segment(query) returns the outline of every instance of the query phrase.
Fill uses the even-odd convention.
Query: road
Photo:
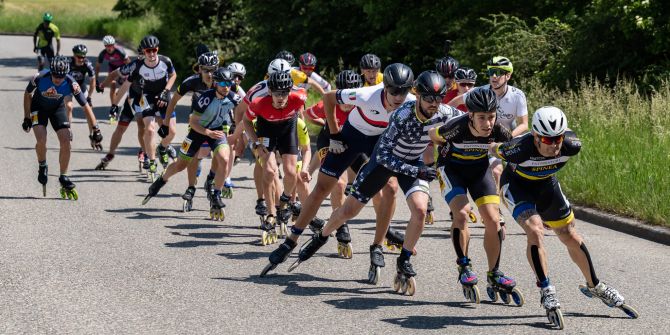
[[[288,262],[264,279],[258,276],[274,246],[260,246],[258,220],[254,214],[255,194],[246,160],[237,165],[232,175],[237,186],[233,201],[229,200],[225,222],[208,221],[208,204],[201,188],[197,191],[193,212],[182,213],[180,195],[186,187],[185,175],[176,176],[147,206],[139,205],[149,185],[137,172],[135,129],[132,125],[108,171],[93,170],[103,155],[90,149],[86,125],[81,108],[75,108],[73,153],[70,174],[81,196],[77,202],[61,200],[58,194],[57,140],[50,127],[48,141],[50,172],[47,198],[43,198],[36,178],[37,170],[33,135],[22,132],[22,93],[36,66],[30,37],[4,36],[0,38],[0,116],[5,120],[0,153],[0,334],[66,333],[73,334],[110,333],[317,333],[321,334],[392,333],[532,334],[556,332],[550,329],[525,255],[526,241],[520,227],[510,223],[503,251],[502,269],[517,280],[527,302],[522,308],[486,302],[476,305],[465,303],[456,278],[455,254],[449,238],[448,212],[443,201],[435,201],[438,223],[426,228],[413,261],[417,274],[417,294],[408,298],[392,292],[393,266],[385,267],[379,287],[365,283],[369,264],[368,248],[374,231],[373,212],[369,205],[351,224],[354,248],[353,260],[337,259],[334,240],[293,273],[287,273]],[[670,324],[665,313],[670,289],[664,277],[670,268],[669,247],[579,221],[576,226],[585,237],[600,278],[616,287],[641,314],[639,320],[628,319],[620,310],[607,308],[599,301],[586,299],[577,288],[584,279],[554,234],[547,232],[550,273],[565,314],[566,334],[639,333],[670,333]],[[482,244],[483,225],[474,224],[470,254],[480,278],[485,277],[485,259]],[[106,121],[109,102],[107,93],[94,95],[95,113],[99,119],[106,149],[113,129]],[[393,225],[403,227],[410,216],[406,206],[400,197]],[[187,99],[183,98],[177,142],[184,138]],[[99,41],[86,40],[92,57],[103,48]],[[78,40],[63,39],[65,55]],[[386,253],[386,264],[393,265],[396,255]],[[319,216],[324,217],[331,211],[325,204]],[[436,184],[432,191],[435,199],[439,199]]]

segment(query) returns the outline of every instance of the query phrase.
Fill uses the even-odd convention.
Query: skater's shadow
[[[443,329],[449,326],[489,327],[514,326],[527,326],[545,328],[549,328],[549,323],[544,324],[537,322],[531,324],[513,321],[539,317],[535,315],[516,315],[512,316],[498,315],[466,316],[451,316],[447,315],[439,316],[432,316],[414,315],[401,318],[396,318],[382,319],[381,321],[409,329],[425,330],[434,329]]]
[[[258,275],[254,275],[247,278],[231,278],[221,277],[212,279],[245,282],[251,282],[264,285],[285,286],[282,293],[293,296],[310,296],[331,295],[335,296],[352,295],[386,294],[386,290],[382,290],[378,287],[367,284],[365,280],[338,280],[312,276],[312,275],[301,273],[290,274],[286,275],[272,272],[267,277],[261,277]],[[365,284],[365,287],[349,288],[351,287],[339,287],[334,285],[328,286],[316,286],[300,285],[300,283],[310,283],[312,282],[322,282],[331,284],[344,283],[350,283]]]
[[[588,314],[576,312],[566,312],[568,313],[563,313],[565,318],[566,317],[573,317],[588,318],[592,318],[613,319],[630,319],[630,317],[621,315],[615,316],[610,315],[594,314]],[[612,309],[615,310],[617,309]]]
[[[43,197],[25,196],[0,196],[0,200],[47,200],[62,199],[59,197]]]
[[[209,229],[224,228],[224,225],[216,224],[176,224],[178,225],[169,226],[165,226],[165,228],[174,229]]]
[[[338,299],[323,301],[326,303],[338,309],[353,310],[374,310],[386,307],[400,307],[423,306],[428,305],[454,307],[475,309],[472,304],[461,302],[437,302],[423,301],[411,299],[383,298],[363,297],[352,297],[344,299]],[[385,290],[386,293],[395,294],[395,292],[389,287],[377,287]]]

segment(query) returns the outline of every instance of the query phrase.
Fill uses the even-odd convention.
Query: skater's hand
[[[332,152],[336,154],[339,154],[343,152],[347,149],[347,147],[342,138],[342,137],[341,133],[338,133],[334,134],[330,134],[330,139],[329,148],[330,152]]]
[[[264,147],[263,143],[257,143],[256,151],[257,153],[257,157],[260,157],[265,156],[269,154],[269,152],[265,146]]]
[[[168,136],[170,132],[169,127],[165,125],[161,125],[158,131],[158,135],[162,138],[164,138]]]
[[[31,128],[32,128],[32,120],[29,118],[25,117],[23,120],[22,127],[24,131],[24,132],[29,133]]]
[[[94,128],[90,135],[89,134],[89,138],[91,142],[91,146],[94,150],[101,151],[103,150],[101,143],[103,139],[103,137],[101,133],[99,128]]]
[[[436,178],[437,176],[437,172],[434,168],[426,166],[421,166],[417,175],[417,178],[430,182]]]
[[[211,138],[218,139],[219,139],[226,135],[225,134],[223,131],[219,130],[214,130],[206,129],[206,135]]]
[[[117,105],[112,105],[110,108],[109,114],[110,118],[117,119],[117,117],[119,113],[119,106]]]
[[[305,170],[301,171],[300,170],[300,175],[299,175],[302,182],[310,182],[311,180],[311,176],[308,171],[303,171]]]
[[[96,92],[99,93],[103,93],[104,91],[104,85],[103,87],[102,83],[98,83],[95,87]]]
[[[170,91],[166,89],[162,91],[159,97],[157,104],[159,108],[161,108],[165,107],[169,103],[170,97]]]

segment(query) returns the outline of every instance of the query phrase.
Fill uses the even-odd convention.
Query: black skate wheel
[[[630,306],[626,304],[622,304],[622,305],[618,307],[625,312],[628,316],[634,319],[637,319],[639,316],[639,314],[637,310]]]

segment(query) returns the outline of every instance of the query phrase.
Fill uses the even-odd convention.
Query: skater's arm
[[[337,134],[340,130],[338,126],[335,114],[335,106],[337,102],[336,99],[336,91],[330,91],[323,96],[324,108],[326,115],[326,120],[331,134]]]
[[[131,82],[127,81],[122,84],[122,86],[117,90],[116,94],[113,99],[112,104],[113,105],[118,105],[121,99],[128,91],[131,85]]]
[[[449,100],[448,105],[455,108],[460,105],[464,104],[465,99],[464,96],[466,94],[462,94],[457,96],[450,101]]]
[[[178,102],[183,96],[177,92],[175,92],[170,101],[166,111],[166,117],[164,121],[163,122],[164,125],[169,125],[174,109],[175,109]]]
[[[23,106],[24,108],[24,118],[29,118],[30,116],[30,110],[31,106],[32,94],[29,92],[24,92]]]
[[[314,80],[310,78],[307,79],[307,84],[311,85],[311,87],[319,93],[319,95],[323,96],[327,93],[326,92],[322,86],[317,82]]]

